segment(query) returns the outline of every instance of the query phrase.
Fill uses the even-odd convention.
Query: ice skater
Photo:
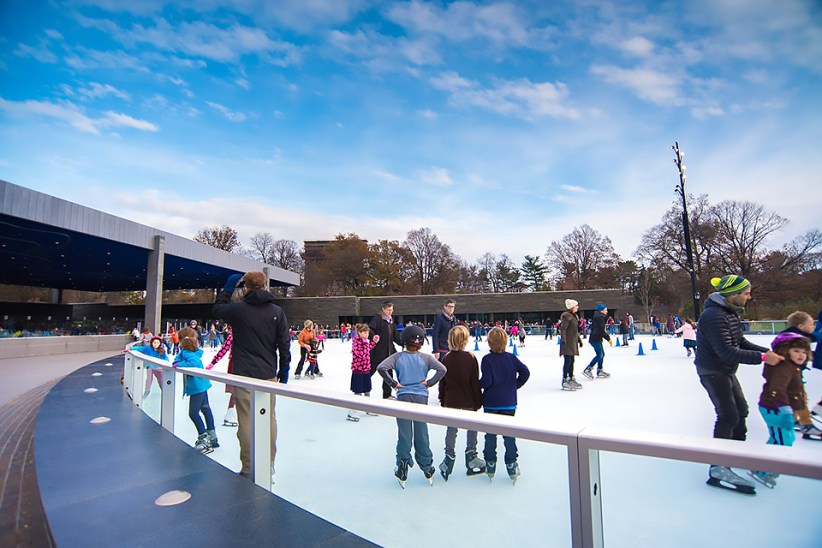
[[[370,329],[367,324],[355,324],[356,337],[352,341],[352,349],[351,378],[350,389],[355,395],[369,397],[372,389],[372,385],[370,373],[371,369],[370,354],[371,350],[376,346],[380,339],[379,335],[374,335],[374,340],[369,340]],[[358,423],[360,416],[357,410],[352,409],[348,411],[347,420]],[[369,415],[375,415],[371,413],[366,413]]]
[[[572,299],[565,299],[566,311],[562,313],[560,320],[560,327],[559,331],[560,343],[560,353],[564,358],[563,371],[562,390],[574,391],[582,388],[582,385],[577,382],[574,376],[574,364],[575,358],[579,353],[579,349],[583,344],[579,334],[579,320],[577,313],[579,306],[577,301]]]
[[[596,377],[601,379],[611,377],[603,368],[604,356],[603,340],[607,340],[611,345],[613,343],[605,328],[605,318],[607,317],[608,307],[601,303],[596,306],[596,310],[591,322],[591,329],[589,339],[589,343],[594,350],[596,354],[589,364],[583,371],[583,375],[589,379],[594,380],[593,366],[597,366]]]
[[[477,411],[482,405],[482,397],[479,381],[479,366],[476,358],[472,353],[465,351],[470,335],[468,329],[460,324],[450,330],[448,334],[449,351],[441,360],[447,371],[439,385],[439,400],[442,407]],[[466,445],[465,454],[466,474],[470,476],[485,473],[485,462],[477,456],[477,432],[469,429],[466,433]],[[445,458],[439,467],[442,477],[447,481],[453,470],[456,457],[455,447],[458,428],[449,426],[446,431],[445,444]]]
[[[233,366],[231,350],[233,343],[233,336],[232,331],[229,327],[223,344],[206,369],[210,370],[228,354],[228,360],[227,373],[233,374]],[[238,423],[233,392],[233,386],[225,383],[225,392],[230,394],[229,400],[225,416],[224,415],[223,426],[228,427],[237,427]]]
[[[517,357],[506,351],[508,336],[502,328],[496,327],[490,330],[487,337],[490,353],[484,356],[481,363],[481,371],[480,386],[483,391],[482,395],[483,411],[487,413],[510,416],[515,416],[517,404],[517,392],[529,379],[530,371]],[[504,460],[509,478],[515,482],[520,475],[516,438],[508,436],[503,436],[505,451]],[[486,473],[491,480],[494,476],[497,464],[497,434],[485,433],[484,455],[486,467]]]
[[[697,329],[697,325],[690,319],[686,318],[684,323],[679,328],[674,331],[675,334],[682,334],[683,340],[683,345],[686,351],[686,356],[690,358],[692,352],[696,353],[697,337],[696,333]]]
[[[775,366],[765,365],[762,374],[766,381],[762,390],[759,401],[759,410],[768,428],[769,434],[768,444],[773,445],[792,446],[795,440],[794,421],[794,413],[807,412],[806,397],[803,385],[801,370],[807,363],[811,355],[810,342],[806,337],[799,333],[781,332],[771,343],[771,349],[785,359]],[[779,475],[769,472],[753,471],[749,474],[757,481],[770,488],[774,488]]]
[[[170,361],[161,337],[155,336],[150,339],[150,344],[147,346],[131,345],[131,351],[137,351],[149,356],[168,361]],[[152,379],[156,378],[158,387],[162,389],[162,371],[159,367],[148,362],[145,362],[146,365],[145,370],[147,374],[145,388],[142,396],[144,400],[149,396],[152,384]]]
[[[783,357],[766,348],[754,344],[743,337],[740,313],[751,298],[751,284],[744,276],[728,275],[721,278],[712,278],[711,283],[718,290],[709,296],[699,322],[695,363],[700,382],[707,392],[716,412],[716,419],[713,432],[713,438],[744,441],[747,433],[746,420],[749,410],[745,397],[736,375],[740,363],[754,364],[767,363],[770,367],[783,361]],[[724,488],[747,494],[755,494],[754,484],[737,474],[730,467],[710,465],[707,483],[712,486]]]
[[[195,448],[202,453],[207,454],[219,447],[215,429],[213,416],[208,399],[208,390],[211,386],[211,382],[207,379],[190,375],[185,375],[184,394],[189,396],[189,417],[197,429],[198,437],[195,443]],[[182,328],[179,333],[181,348],[173,363],[173,367],[189,367],[203,369],[202,357],[203,352],[199,345],[199,336],[192,328]],[[200,413],[205,419],[204,426]]]
[[[446,368],[432,355],[419,352],[425,340],[425,332],[420,326],[412,325],[403,329],[400,339],[405,349],[388,357],[377,366],[377,370],[387,385],[392,389],[398,390],[396,400],[426,405],[428,401],[428,388],[435,385],[446,373]],[[407,479],[408,469],[413,466],[411,451],[412,444],[415,452],[414,458],[431,486],[436,470],[433,464],[433,455],[430,449],[427,422],[397,418],[398,438],[396,449],[396,461],[395,476],[404,489]],[[396,372],[396,381],[391,375],[392,370]],[[433,369],[435,373],[428,379],[428,374]]]

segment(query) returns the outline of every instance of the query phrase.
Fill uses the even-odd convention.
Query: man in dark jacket
[[[379,335],[379,341],[370,353],[370,375],[373,376],[377,371],[377,366],[388,357],[396,352],[395,344],[402,346],[402,342],[395,324],[392,317],[394,306],[390,301],[384,301],[381,307],[381,311],[372,318],[368,325],[370,330],[369,338],[373,341],[374,335]],[[387,399],[391,398],[392,388],[387,382],[383,381],[383,398]]]
[[[231,275],[218,295],[212,311],[214,315],[231,325],[233,334],[232,357],[233,374],[276,382],[287,383],[290,364],[290,339],[288,322],[282,308],[275,304],[276,298],[266,287],[266,275],[262,272],[249,272],[240,278],[240,274]],[[233,387],[238,419],[238,437],[242,467],[240,474],[246,477],[251,476],[251,392],[246,388]],[[270,419],[271,443],[271,463],[272,473],[276,450],[276,417],[274,411],[274,396],[272,396]],[[230,302],[237,283],[244,292],[241,301]],[[277,367],[279,353],[279,372]]]
[[[775,365],[784,358],[770,350],[752,343],[744,338],[739,314],[751,298],[751,284],[744,276],[728,275],[721,278],[712,278],[711,283],[718,291],[710,295],[699,319],[695,365],[702,385],[706,390],[715,408],[716,418],[713,434],[714,438],[730,439],[744,441],[747,433],[746,420],[749,409],[736,375],[739,363]],[[727,467],[711,466],[709,484],[748,493],[753,493],[753,484],[735,474]],[[720,481],[735,486],[719,485]]]
[[[448,335],[450,331],[457,323],[454,316],[455,306],[455,299],[447,299],[440,314],[435,319],[432,330],[432,337],[433,355],[441,361],[444,356],[449,352],[448,341]]]
[[[603,370],[604,355],[603,340],[611,341],[610,337],[606,330],[605,324],[608,310],[605,304],[600,303],[596,307],[595,313],[591,323],[591,328],[589,342],[597,354],[583,371],[583,375],[589,379],[593,379],[593,367],[597,364],[597,378],[610,378],[609,374]]]

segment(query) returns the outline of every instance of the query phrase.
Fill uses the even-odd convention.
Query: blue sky
[[[673,203],[678,178],[670,146],[677,140],[686,154],[688,192],[708,194],[713,204],[725,199],[752,199],[792,221],[769,244],[774,247],[819,225],[822,118],[822,5],[811,0],[769,0],[448,2],[344,0],[49,1],[3,0],[0,4],[0,179],[189,237],[206,225],[228,224],[245,240],[260,230],[300,242],[353,232],[368,239],[404,239],[407,231],[426,226],[469,263],[486,252],[507,254],[518,264],[526,254],[543,256],[549,244],[585,222],[609,237],[622,257],[630,258],[641,237]]]

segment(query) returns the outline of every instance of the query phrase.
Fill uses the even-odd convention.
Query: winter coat
[[[581,340],[579,334],[578,328],[579,324],[579,318],[574,314],[568,311],[564,311],[560,318],[560,322],[559,335],[561,339],[560,352],[562,356],[579,355],[579,348]]]
[[[685,322],[680,328],[675,331],[675,333],[682,333],[684,340],[691,340],[696,341],[697,336],[696,335],[696,331],[691,324]]]
[[[197,350],[193,351],[182,349],[173,362],[173,367],[187,367],[203,369],[202,359],[203,351],[199,347]],[[184,375],[184,395],[193,395],[205,392],[212,386],[209,379],[188,375]]]
[[[449,352],[441,361],[448,371],[439,384],[439,399],[442,407],[478,410],[482,405],[482,398],[479,381],[479,366],[476,358],[472,353],[461,350]]]
[[[446,353],[449,351],[448,340],[449,331],[457,324],[456,320],[453,316],[450,318],[443,312],[441,312],[435,319],[432,330],[432,338],[433,352],[442,353]]]
[[[716,292],[709,296],[704,310],[699,319],[699,328],[697,332],[697,350],[694,362],[699,376],[714,374],[735,375],[740,363],[753,364],[762,364],[762,355],[768,349],[752,343],[744,338],[739,312],[727,303],[720,293]]]
[[[315,334],[314,330],[305,328],[298,334],[298,344],[307,350],[309,350],[311,346],[311,340],[315,339]]]
[[[152,346],[135,346],[130,347],[132,351],[136,351],[152,357],[169,361],[168,355],[165,350],[162,346],[163,350],[162,352],[155,351]],[[146,362],[150,369],[160,369],[160,368],[150,363]]]
[[[378,344],[373,341],[356,336],[352,341],[352,359],[351,370],[355,373],[369,373],[371,368],[370,355],[371,350]]]
[[[259,379],[271,379],[278,377],[281,382],[287,382],[291,358],[289,328],[285,314],[281,308],[275,304],[276,298],[271,292],[261,289],[248,292],[240,302],[231,302],[231,292],[221,290],[212,309],[213,315],[229,323],[232,327],[233,344],[232,349],[233,374]],[[277,368],[278,364],[279,353],[279,373]]]
[[[605,328],[606,322],[606,317],[604,313],[600,312],[596,312],[591,322],[591,329],[589,339],[589,343],[602,343],[603,339],[609,341],[611,340],[610,337]]]
[[[402,343],[394,321],[386,321],[381,314],[377,314],[371,320],[368,325],[370,330],[370,339],[373,339],[373,335],[379,335],[380,339],[372,350],[370,356],[372,367],[372,372],[384,360],[391,355],[395,354],[397,351],[394,345],[398,345],[402,348]]]
[[[496,353],[492,352],[483,357],[481,364],[481,371],[480,386],[483,390],[483,406],[487,409],[511,409],[517,406],[517,390],[525,384],[530,376],[530,370],[517,357],[507,352]]]
[[[783,406],[789,406],[796,411],[804,410],[806,397],[803,387],[801,369],[787,358],[776,366],[764,365],[762,375],[766,380],[759,401],[759,405],[768,409],[776,410]]]

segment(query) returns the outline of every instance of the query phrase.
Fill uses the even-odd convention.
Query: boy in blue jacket
[[[511,416],[515,415],[517,400],[517,390],[526,383],[530,375],[529,369],[513,354],[506,352],[509,337],[501,327],[494,327],[489,332],[487,338],[491,352],[482,358],[480,385],[483,391],[483,412]],[[516,441],[513,437],[503,436],[505,451],[504,459],[509,477],[515,482],[520,474]],[[485,433],[484,457],[486,462],[486,472],[490,480],[494,478],[497,461],[497,434]]]
[[[189,409],[189,417],[197,428],[198,436],[194,447],[203,454],[211,453],[213,449],[219,447],[215,429],[213,415],[209,405],[208,390],[211,386],[211,382],[207,379],[193,376],[185,375],[184,388],[184,395],[190,396]],[[203,369],[202,359],[203,351],[199,347],[199,337],[196,331],[190,328],[182,328],[178,334],[180,341],[180,351],[173,363],[173,367],[190,367]],[[205,420],[205,426],[200,416],[201,412]]]
[[[404,328],[400,337],[405,350],[391,355],[377,366],[377,370],[387,384],[393,389],[397,389],[397,400],[428,405],[428,388],[435,385],[446,373],[446,369],[432,354],[423,354],[419,351],[425,339],[425,330],[415,325]],[[404,489],[408,470],[413,465],[410,450],[413,442],[415,460],[432,486],[436,470],[433,465],[433,455],[430,449],[427,423],[397,418],[398,438],[396,449],[396,463],[395,476]],[[428,380],[428,374],[431,369],[435,370],[434,375]],[[392,370],[396,372],[396,380],[390,375]]]

